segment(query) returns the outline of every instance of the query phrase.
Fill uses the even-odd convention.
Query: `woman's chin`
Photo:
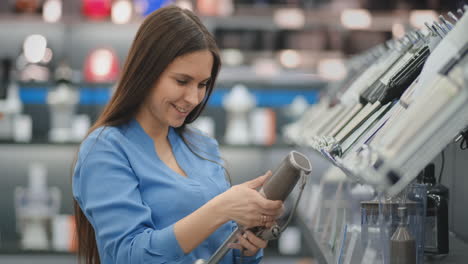
[[[181,127],[184,123],[185,119],[181,120],[172,120],[174,121],[170,122],[170,126],[176,128]]]

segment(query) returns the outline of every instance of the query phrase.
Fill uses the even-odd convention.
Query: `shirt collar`
[[[128,125],[128,137],[134,142],[136,142],[146,148],[149,147],[154,150],[154,142],[152,138],[145,132],[143,128],[137,120],[133,117],[130,121]],[[178,140],[177,134],[174,128],[173,127],[169,127],[168,134],[168,138],[173,148],[178,144]]]

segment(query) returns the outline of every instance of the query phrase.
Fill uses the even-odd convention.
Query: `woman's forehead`
[[[183,55],[176,58],[167,68],[168,72],[188,75],[194,78],[201,79],[205,79],[211,76],[211,72],[213,65],[213,56],[210,51],[206,50],[202,50]]]

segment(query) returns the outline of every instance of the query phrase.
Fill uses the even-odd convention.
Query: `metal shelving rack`
[[[382,214],[382,203],[387,200],[408,199],[407,189],[411,187],[418,173],[431,161],[436,163],[439,171],[443,169],[443,165],[438,160],[439,153],[448,147],[453,149],[452,142],[468,125],[468,39],[465,34],[468,23],[468,17],[466,13],[440,43],[440,47],[446,47],[447,42],[455,43],[456,53],[446,51],[436,46],[431,47],[431,56],[446,56],[436,66],[441,68],[430,75],[421,75],[412,85],[418,87],[429,86],[420,97],[414,97],[404,113],[393,120],[394,138],[401,140],[406,137],[405,131],[416,134],[400,145],[397,154],[392,154],[394,145],[390,143],[372,146],[372,140],[379,136],[378,132],[385,124],[384,119],[395,113],[398,101],[388,106],[389,110],[386,114],[376,113],[373,117],[376,121],[368,122],[369,127],[360,131],[361,123],[354,133],[361,133],[356,143],[350,147],[352,151],[345,154],[337,153],[334,138],[313,129],[314,122],[320,127],[320,117],[333,123],[335,118],[339,118],[338,111],[333,112],[336,105],[324,108],[319,105],[307,114],[314,121],[299,128],[302,134],[289,135],[304,135],[295,142],[315,153],[310,156],[319,156],[315,162],[327,162],[333,166],[323,175],[313,175],[308,192],[303,193],[307,198],[300,204],[297,222],[302,229],[310,250],[314,253],[319,263],[356,263],[356,251],[360,259],[369,263],[388,263],[389,259],[386,247],[386,237],[382,240],[382,232],[389,232],[382,219],[379,220],[380,237],[372,253],[366,245],[368,237],[363,237],[362,215],[358,210],[360,202],[375,199],[379,202],[379,213]],[[451,219],[451,228],[453,232],[450,237],[451,251],[447,257],[438,259],[419,258],[418,263],[460,263],[466,259],[465,253],[468,249],[465,227],[455,226],[455,221]],[[441,171],[445,182],[453,192],[459,193],[466,185],[462,174],[468,167],[460,160],[468,155],[459,151],[454,151],[445,159],[453,161],[445,171]],[[348,229],[352,225],[357,228],[361,241],[351,241]],[[450,217],[459,218],[461,209],[458,204],[451,207]],[[338,201],[331,207],[323,206],[327,201],[349,200],[349,205],[341,205]],[[323,222],[325,227],[311,228],[311,222]],[[427,67],[433,67],[434,61],[429,55]],[[328,214],[327,220],[331,222],[321,220],[323,214]],[[398,122],[406,126],[407,130],[398,127]],[[338,215],[340,210],[347,212],[343,217]],[[307,128],[315,132],[315,137],[309,134]],[[412,125],[419,129],[415,132],[410,129]],[[461,181],[464,185],[456,185],[456,181]],[[314,201],[323,205],[313,205]],[[465,37],[454,38],[456,35]],[[465,213],[462,217],[467,220]],[[442,101],[445,95],[447,99]]]

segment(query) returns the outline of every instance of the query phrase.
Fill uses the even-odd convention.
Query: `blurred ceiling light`
[[[60,0],[46,0],[43,5],[43,13],[42,13],[44,21],[51,23],[54,23],[59,21],[62,15],[62,1]]]
[[[41,61],[42,63],[47,64],[51,61],[53,57],[53,53],[51,49],[50,48],[46,48],[45,53]]]
[[[294,8],[281,8],[283,9],[278,9],[274,14],[274,21],[278,26],[282,28],[293,29],[298,29],[304,27],[305,23],[305,16],[302,10]]]
[[[28,62],[32,63],[36,63],[40,62],[43,58],[45,54],[47,45],[47,41],[45,37],[41,35],[35,34],[31,35],[26,38],[23,44],[23,51],[26,58]]]
[[[91,52],[87,58],[84,71],[85,75],[85,80],[91,82],[112,82],[116,80],[118,72],[118,62],[117,55],[113,51],[109,49],[101,48],[102,49],[97,49]]]
[[[233,66],[237,66],[241,65],[244,61],[244,56],[240,50],[236,49],[225,49],[222,51],[222,55],[223,61],[226,65]]]
[[[233,1],[231,0],[197,0],[197,10],[201,13],[199,14],[210,16],[231,16],[234,10]]]
[[[113,23],[118,24],[124,24],[128,23],[131,19],[133,11],[132,3],[128,0],[118,0],[113,3],[111,13],[111,18]]]
[[[432,10],[414,10],[410,12],[410,14],[409,21],[412,26],[419,29],[424,28],[425,28],[424,22],[432,23],[433,21],[437,21],[438,17],[436,12]]]
[[[218,9],[217,0],[197,0],[197,9],[200,14],[210,16],[214,16],[218,15]]]
[[[255,74],[259,76],[266,77],[271,77],[275,76],[279,74],[280,70],[277,64],[274,60],[265,58],[260,58],[255,61],[253,66]]]
[[[342,59],[323,59],[318,62],[318,72],[319,76],[327,80],[334,81],[342,80],[345,76],[346,76],[347,72],[346,68]]]
[[[179,7],[183,9],[187,9],[191,11],[193,11],[193,5],[191,1],[187,0],[180,0],[176,2],[176,5]]]
[[[295,50],[284,50],[280,52],[279,57],[281,63],[284,67],[291,68],[297,68],[301,63],[301,58],[299,53]]]
[[[399,23],[394,23],[392,27],[392,31],[393,37],[399,39],[403,37],[404,37],[405,33],[405,29],[403,24]]]
[[[91,56],[91,68],[93,72],[96,76],[105,76],[109,74],[111,70],[112,65],[113,55],[111,51],[103,49],[99,49],[101,50],[96,50]]]
[[[111,51],[104,49],[99,49],[101,50],[96,50],[91,56],[91,67],[93,71],[94,74],[98,76],[104,76],[108,74],[111,70],[113,55]]]
[[[344,27],[351,29],[366,29],[370,28],[372,22],[372,18],[370,13],[368,10],[364,9],[346,9],[342,11],[341,16],[341,22]]]

